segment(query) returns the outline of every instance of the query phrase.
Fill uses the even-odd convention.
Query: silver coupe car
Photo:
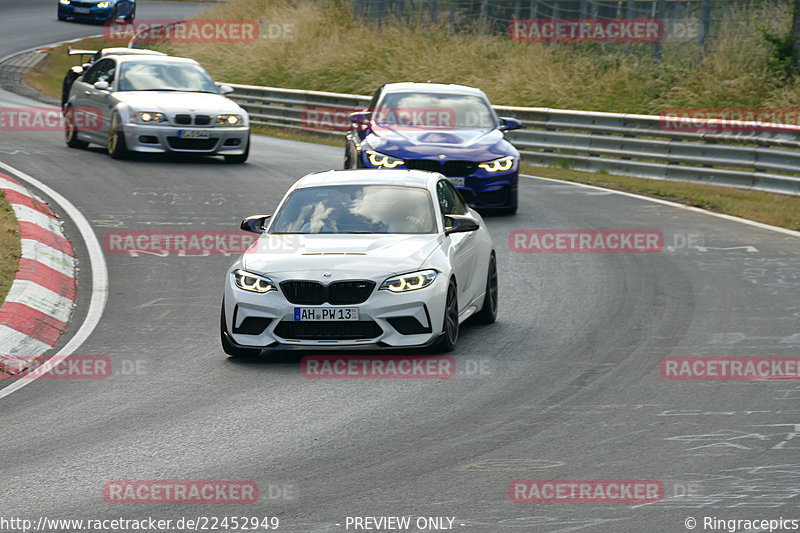
[[[109,155],[116,159],[124,158],[130,151],[155,153],[174,152],[224,156],[227,163],[244,163],[248,157],[250,140],[249,118],[245,110],[224,95],[233,91],[230,87],[216,84],[207,72],[195,60],[170,56],[112,55],[97,61],[73,83],[64,109],[67,146],[84,149],[90,142],[107,147]]]

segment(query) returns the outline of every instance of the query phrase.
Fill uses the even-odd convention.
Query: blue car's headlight
[[[69,5],[71,4],[71,0],[59,0],[59,3],[63,5]]]
[[[367,150],[366,152],[370,164],[376,167],[383,168],[394,168],[405,163],[403,160],[389,155],[370,150]]]
[[[484,162],[477,165],[488,172],[492,173],[500,171],[506,171],[511,169],[514,163],[515,157],[513,156],[506,156],[504,157]]]
[[[240,269],[235,269],[233,273],[235,284],[240,288],[247,291],[259,293],[265,293],[277,290],[274,283],[269,278]]]
[[[98,8],[108,8],[110,4],[110,2],[106,1],[101,1],[103,2],[99,2],[97,5]]]
[[[426,270],[397,276],[386,279],[381,285],[379,290],[388,290],[396,293],[416,290],[429,286],[435,279],[438,273],[434,270]]]

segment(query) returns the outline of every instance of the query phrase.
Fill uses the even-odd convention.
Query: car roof
[[[104,48],[99,51],[102,57],[110,55],[145,55],[160,56],[162,57],[167,55],[165,53],[147,49],[140,49],[117,47],[110,48]]]
[[[157,62],[162,63],[166,62],[175,63],[185,63],[200,64],[193,59],[188,58],[164,55],[126,54],[128,55],[119,55],[114,58],[119,62]]]
[[[484,93],[478,88],[454,84],[423,83],[409,82],[401,82],[397,83],[391,83],[384,85],[383,93],[410,92],[434,93],[461,94],[479,96],[484,96]]]
[[[295,184],[294,188],[303,188],[321,186],[344,185],[388,185],[419,188],[427,188],[444,177],[440,174],[431,172],[415,170],[362,169],[356,170],[332,170],[308,174],[302,178]]]

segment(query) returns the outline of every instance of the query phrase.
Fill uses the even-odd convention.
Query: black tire
[[[345,150],[343,167],[346,171],[347,170],[352,168],[352,166],[349,147],[346,146]]]
[[[458,306],[457,293],[457,286],[455,280],[451,280],[448,286],[445,309],[442,334],[436,345],[437,350],[443,352],[450,352],[454,350],[458,340],[459,334]]]
[[[223,351],[228,355],[234,358],[253,358],[259,356],[262,351],[258,349],[250,349],[240,348],[232,344],[228,336],[224,310],[224,302],[223,302],[220,315],[220,335]]]
[[[242,164],[246,162],[249,156],[250,142],[250,136],[248,133],[247,142],[247,146],[245,150],[244,154],[238,155],[225,155],[224,158],[226,163],[231,164]]]
[[[136,6],[134,6],[129,15],[123,19],[125,22],[130,23],[134,21],[135,20],[136,12]]]
[[[117,8],[115,6],[110,16],[109,21],[112,22],[116,21],[118,18]]]
[[[65,109],[64,115],[65,133],[67,147],[79,149],[85,149],[89,143],[81,140],[77,137],[78,130],[76,125],[75,125],[74,110],[71,105]]]
[[[496,321],[498,306],[498,286],[496,260],[495,254],[491,253],[487,274],[486,295],[481,309],[474,317],[476,322],[487,324],[493,323]]]
[[[124,135],[120,119],[118,114],[114,113],[112,116],[108,138],[108,145],[107,147],[109,155],[114,159],[125,159],[129,154],[127,149]]]

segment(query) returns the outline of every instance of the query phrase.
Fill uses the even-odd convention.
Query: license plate
[[[448,179],[454,187],[464,187],[465,185],[465,178],[461,177],[449,177]]]
[[[296,307],[294,310],[294,317],[295,321],[358,321],[358,308],[320,308]]]
[[[90,8],[79,8],[77,7],[73,10],[77,13],[86,14],[90,13]]]
[[[189,139],[206,139],[210,138],[210,132],[202,130],[178,130],[178,138]]]

